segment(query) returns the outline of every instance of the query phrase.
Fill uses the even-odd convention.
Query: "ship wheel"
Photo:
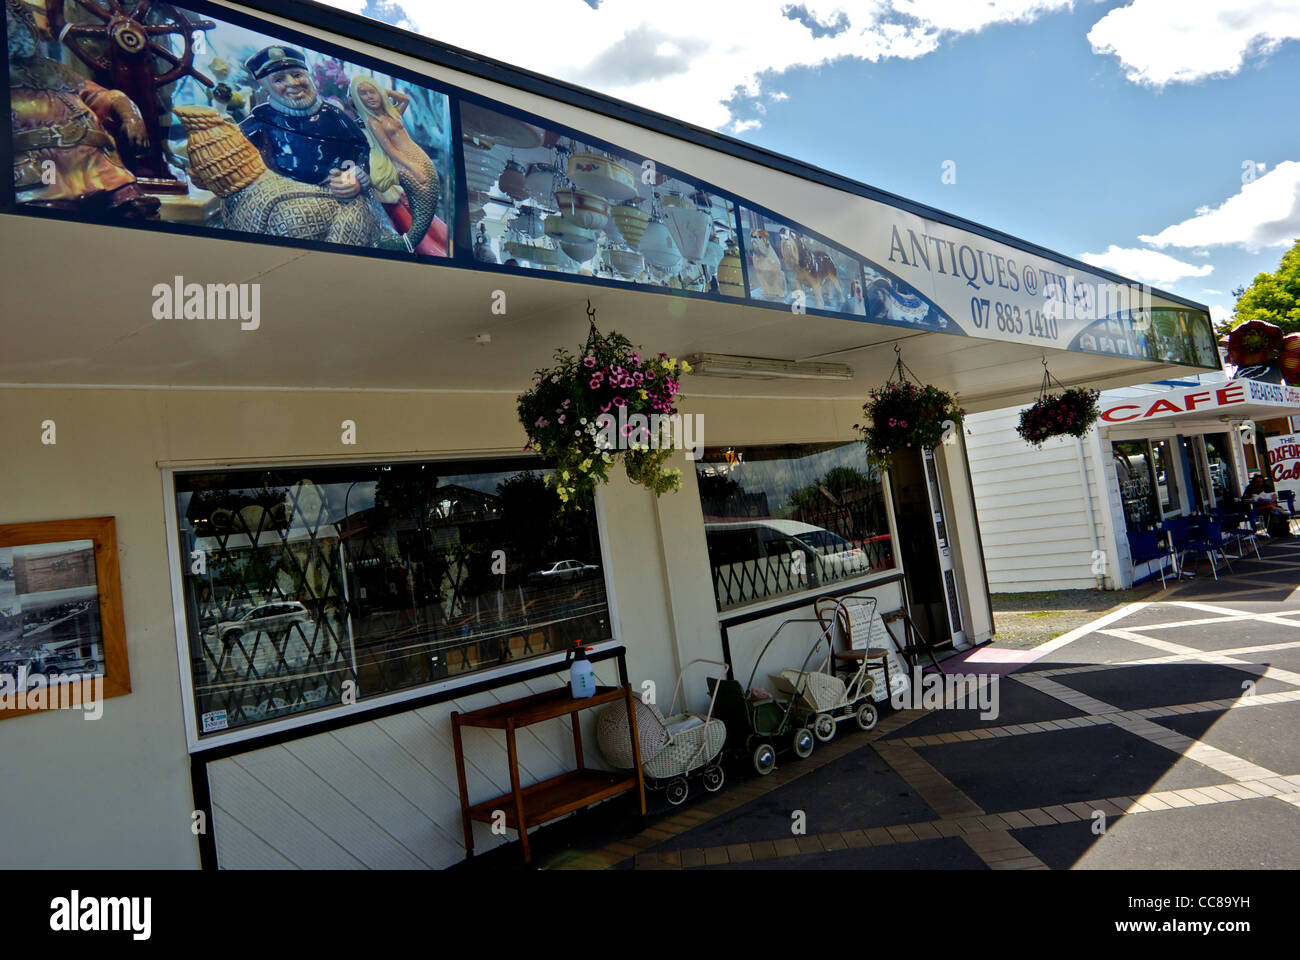
[[[149,137],[149,145],[137,154],[132,169],[142,179],[178,183],[163,157],[160,118],[165,109],[157,90],[188,75],[212,89],[214,82],[194,67],[195,33],[216,27],[211,20],[193,19],[169,4],[155,4],[153,0],[67,0],[99,22],[82,23],[68,22],[64,12],[64,0],[45,0],[50,31],[104,83],[126,94],[141,110]],[[179,55],[161,41],[168,36],[180,36],[183,45]],[[161,182],[151,185],[166,189]]]

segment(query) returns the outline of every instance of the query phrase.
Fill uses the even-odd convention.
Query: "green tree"
[[[1300,332],[1300,239],[1282,258],[1278,269],[1270,273],[1264,272],[1257,275],[1250,286],[1241,291],[1237,299],[1234,314],[1228,325],[1229,330],[1249,320],[1258,319],[1274,323],[1286,333]]]

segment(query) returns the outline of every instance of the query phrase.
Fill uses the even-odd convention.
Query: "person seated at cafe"
[[[1242,504],[1252,504],[1256,507],[1258,514],[1265,522],[1265,536],[1289,536],[1289,518],[1282,512],[1272,481],[1257,472],[1252,477],[1242,495]]]
[[[1247,502],[1255,502],[1261,507],[1266,503],[1276,500],[1276,495],[1270,492],[1271,484],[1267,483],[1261,474],[1255,473],[1251,478],[1247,486],[1243,491],[1241,499]]]

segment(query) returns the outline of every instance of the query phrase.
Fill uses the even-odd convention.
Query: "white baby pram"
[[[697,658],[688,662],[679,673],[667,718],[654,705],[639,697],[634,699],[643,773],[648,789],[664,789],[669,804],[678,805],[685,801],[689,792],[688,778],[700,774],[706,791],[715,792],[723,786],[724,773],[717,759],[723,748],[727,733],[725,723],[713,717],[716,686],[710,698],[707,713],[675,712],[686,670],[695,663],[715,664],[726,671],[728,666],[723,662]],[[612,766],[622,769],[632,769],[633,761],[625,707],[621,704],[612,704],[600,712],[597,722],[597,742],[604,758]]]

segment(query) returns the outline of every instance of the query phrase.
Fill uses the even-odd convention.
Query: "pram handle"
[[[698,663],[707,663],[723,667],[726,673],[730,673],[730,666],[724,662],[705,658],[695,658],[684,664],[679,673],[668,713],[669,717],[675,714],[677,701],[682,685],[685,672],[692,665]],[[711,718],[718,687],[716,683],[710,701],[706,721]]]
[[[803,618],[793,618],[782,622],[763,647],[755,661],[745,692],[747,698],[752,690],[753,681],[763,657],[771,644],[785,627],[793,623],[810,623],[817,624],[821,629],[821,636],[814,643],[800,668],[800,673],[804,670],[813,653],[820,645],[821,640],[825,639],[830,645],[829,629],[817,619]]]

